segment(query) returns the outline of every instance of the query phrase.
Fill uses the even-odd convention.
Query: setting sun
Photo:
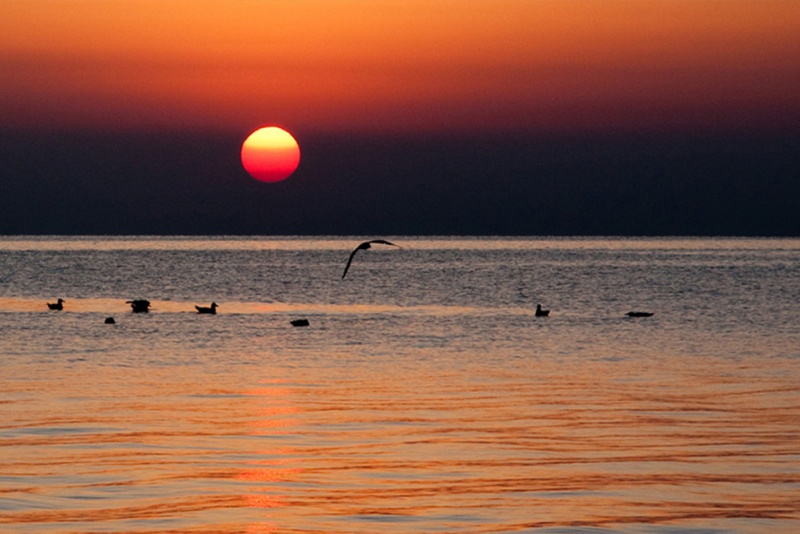
[[[300,158],[300,150],[297,142],[291,134],[279,127],[271,126],[258,129],[249,135],[242,145],[241,154],[242,163],[246,171],[257,180],[265,182],[276,182],[284,180],[292,174],[298,166]]]

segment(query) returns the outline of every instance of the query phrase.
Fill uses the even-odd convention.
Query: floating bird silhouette
[[[149,312],[150,301],[142,299],[136,300],[126,301],[126,303],[130,304],[134,313],[145,313]]]
[[[626,316],[631,317],[649,317],[653,316],[653,312],[647,312],[631,311],[627,313],[626,312]]]
[[[212,302],[210,307],[206,307],[196,306],[195,304],[195,307],[200,314],[216,314],[216,308],[219,306],[214,302]]]
[[[306,319],[296,319],[290,321],[290,324],[295,327],[302,327],[309,326],[310,322]]]
[[[104,322],[104,324],[116,324],[115,319],[112,317],[107,317]]]
[[[536,313],[535,311],[535,316],[540,317],[545,317],[549,315],[550,311],[551,310],[543,310],[541,306],[541,304],[537,304]]]
[[[63,299],[59,298],[56,303],[47,303],[48,308],[51,310],[62,310],[63,308],[63,303],[65,302]]]
[[[352,251],[350,255],[344,270],[342,277],[344,279],[349,269],[353,259],[356,253],[360,250],[366,250],[370,248],[372,244],[381,244],[393,246],[399,246],[389,241],[378,239],[375,240],[367,241],[360,244]]]

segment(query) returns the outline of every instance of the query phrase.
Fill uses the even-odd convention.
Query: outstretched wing
[[[373,243],[389,245],[394,246],[399,246],[395,244],[386,240],[378,239],[375,240],[372,240],[367,243],[373,244],[371,243]]]
[[[352,251],[350,255],[344,270],[342,277],[342,279],[344,279],[355,255],[355,254],[363,247],[360,245]]]

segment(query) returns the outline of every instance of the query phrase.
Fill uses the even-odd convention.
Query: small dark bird
[[[47,303],[48,308],[51,310],[63,310],[63,303],[65,302],[63,299],[59,298],[56,303]]]
[[[290,322],[292,326],[297,327],[302,327],[309,326],[310,322],[306,319],[297,319],[295,320],[291,320]]]
[[[393,246],[399,246],[395,244],[385,240],[377,239],[375,240],[367,241],[360,244],[351,252],[342,276],[342,279],[344,279],[347,273],[353,259],[356,253],[360,250],[366,250],[370,248],[372,244],[381,244]]]
[[[216,314],[216,308],[219,306],[214,302],[212,302],[210,307],[205,307],[195,306],[195,307],[200,314]]]
[[[535,311],[535,316],[540,317],[546,317],[550,314],[550,310],[543,310],[540,304],[537,304],[536,313]]]
[[[130,304],[134,313],[145,313],[149,312],[149,308],[151,303],[147,300],[142,299],[138,300],[125,301]]]
[[[104,324],[116,324],[115,321],[116,320],[112,317],[107,317],[104,322]]]
[[[631,311],[627,313],[626,312],[626,316],[631,317],[649,317],[653,316],[653,312],[643,312]]]

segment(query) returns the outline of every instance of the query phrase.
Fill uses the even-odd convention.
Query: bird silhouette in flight
[[[381,244],[393,246],[399,246],[389,241],[378,239],[375,240],[367,241],[360,244],[352,251],[350,255],[344,270],[342,277],[344,279],[349,269],[353,259],[356,253],[360,250],[365,250],[371,248],[371,244]]]

